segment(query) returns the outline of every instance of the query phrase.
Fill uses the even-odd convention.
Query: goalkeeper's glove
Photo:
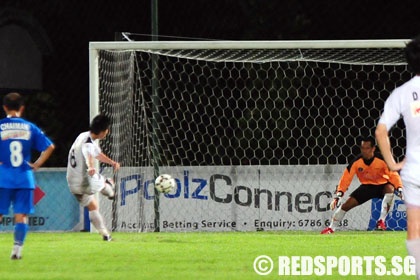
[[[342,199],[343,195],[343,192],[339,191],[335,194],[335,195],[334,199],[331,201],[330,205],[330,209],[333,210],[336,208],[338,208],[341,204]]]
[[[402,191],[402,187],[398,187],[396,191],[397,196],[400,197],[401,200],[404,200]]]

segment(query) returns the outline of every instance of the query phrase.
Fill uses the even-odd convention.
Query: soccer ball
[[[162,174],[157,177],[155,181],[155,187],[159,192],[164,193],[168,193],[174,189],[175,189],[176,186],[176,182],[174,178],[172,178],[172,176],[168,174]]]

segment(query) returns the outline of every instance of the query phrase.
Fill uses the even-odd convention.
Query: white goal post
[[[345,40],[339,41],[181,41],[125,42],[89,42],[90,95],[90,117],[100,112],[109,115],[112,120],[110,136],[100,143],[105,152],[122,163],[123,169],[116,175],[117,199],[112,203],[102,199],[100,203],[107,222],[116,231],[187,231],[320,230],[327,225],[332,213],[327,207],[339,178],[347,163],[360,152],[358,139],[362,136],[372,135],[386,98],[394,88],[411,78],[405,60],[403,50],[408,40]],[[350,211],[343,222],[342,230],[362,230],[371,229],[379,212],[381,202],[375,200]],[[166,195],[156,193],[153,187],[153,179],[161,173],[170,173],[177,181],[177,189]],[[405,230],[405,207],[397,198],[394,208],[387,218],[388,229]],[[403,157],[405,144],[404,133],[396,130],[391,135],[397,157]],[[360,184],[355,177],[347,195]]]

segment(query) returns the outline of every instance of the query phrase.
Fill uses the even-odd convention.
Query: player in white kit
[[[377,142],[384,159],[391,170],[401,170],[400,174],[404,185],[403,192],[405,203],[407,207],[407,239],[406,243],[408,254],[414,257],[416,261],[416,269],[417,279],[420,279],[420,36],[408,42],[405,49],[405,54],[409,70],[414,72],[415,76],[401,86],[395,89],[385,102],[384,111],[378,123],[376,130],[376,134]],[[394,160],[388,135],[391,129],[402,116],[406,129],[406,152],[404,160],[398,163]]]
[[[101,140],[105,138],[109,132],[110,120],[106,115],[98,115],[91,121],[90,130],[82,133],[77,137],[69,152],[67,170],[67,180],[70,190],[82,207],[88,207],[89,213],[89,217],[91,222],[102,236],[104,241],[111,241],[111,236],[104,223],[103,218],[99,211],[98,203],[95,195],[98,191],[112,200],[115,195],[114,184],[111,179],[106,178],[97,171],[96,166],[97,159],[98,161],[112,165],[115,171],[120,168],[120,164],[104,154],[95,140]]]

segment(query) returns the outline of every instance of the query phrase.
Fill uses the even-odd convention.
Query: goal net
[[[100,206],[108,224],[115,231],[229,231],[282,230],[320,230],[328,224],[333,212],[327,208],[339,179],[348,162],[359,154],[360,136],[373,135],[385,100],[393,89],[411,78],[403,56],[404,40],[375,41],[290,41],[228,42],[222,41],[200,42],[90,42],[91,117],[100,112],[109,115],[112,120],[110,135],[101,144],[103,151],[121,163],[122,169],[115,175],[105,166],[104,173],[115,177],[117,184],[117,199],[111,202],[101,198]],[[379,215],[381,200],[372,200],[348,212],[341,225],[341,230],[368,230],[373,228]],[[406,225],[404,204],[395,196],[395,203],[386,221],[389,230],[404,230]],[[154,178],[163,173],[171,174],[176,180],[177,188],[168,194],[159,194],[154,189]],[[404,155],[405,139],[403,129],[391,131],[395,157],[400,158]],[[355,177],[345,197],[360,184]]]

